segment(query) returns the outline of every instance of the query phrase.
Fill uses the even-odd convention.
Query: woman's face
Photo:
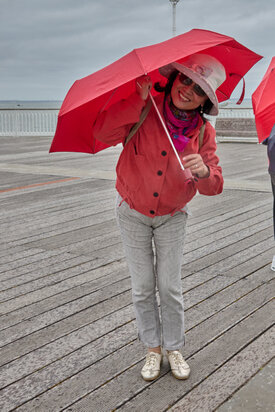
[[[207,95],[199,96],[196,92],[197,86],[193,82],[189,85],[183,83],[184,79],[188,79],[190,84],[190,80],[180,73],[179,73],[176,78],[173,84],[171,91],[171,96],[173,104],[179,109],[184,110],[193,110],[204,104],[208,98]]]

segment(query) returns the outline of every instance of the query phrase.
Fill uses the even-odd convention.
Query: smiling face
[[[193,110],[204,104],[208,98],[207,95],[200,96],[194,91],[196,90],[195,83],[188,84],[184,84],[181,79],[183,78],[180,72],[174,82],[171,91],[171,96],[173,104],[179,109],[188,111],[189,110]]]

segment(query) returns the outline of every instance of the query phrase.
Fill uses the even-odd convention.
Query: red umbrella
[[[58,117],[57,129],[49,152],[67,151],[95,153],[109,146],[96,140],[92,134],[92,126],[99,112],[125,97],[126,98],[135,91],[135,79],[145,74],[149,74],[153,83],[165,79],[158,73],[158,68],[172,62],[182,62],[186,57],[199,52],[211,55],[219,60],[225,66],[227,78],[217,91],[217,95],[220,102],[230,98],[232,92],[238,83],[253,65],[263,57],[248,49],[232,38],[221,34],[205,30],[194,29],[186,33],[154,45],[136,49],[108,66],[86,77],[75,82],[69,91],[61,107]]]
[[[256,126],[259,142],[261,142],[267,138],[270,134],[273,127],[275,123],[275,57],[273,57],[269,66],[261,82],[257,88],[252,95],[252,101],[253,109],[255,117]]]

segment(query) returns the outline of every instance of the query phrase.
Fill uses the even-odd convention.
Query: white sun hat
[[[175,62],[159,68],[159,73],[168,78],[171,73],[176,70],[182,73],[188,77],[202,88],[210,100],[214,104],[208,114],[216,116],[218,113],[218,100],[216,94],[217,88],[226,80],[226,74],[224,66],[215,58],[209,55],[203,54],[193,54],[180,63]]]

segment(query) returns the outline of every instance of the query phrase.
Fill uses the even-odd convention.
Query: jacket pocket
[[[140,188],[143,182],[146,162],[146,158],[142,155],[136,154],[132,152],[131,153],[122,153],[119,160],[116,168],[117,176],[118,181],[123,185],[129,194],[137,192]]]

